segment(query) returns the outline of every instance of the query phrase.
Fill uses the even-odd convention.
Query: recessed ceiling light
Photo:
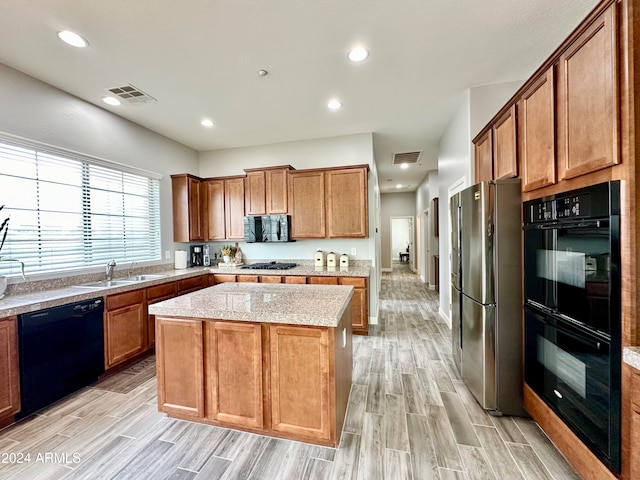
[[[409,164],[407,163],[402,163],[401,165],[400,163],[400,168],[403,169],[407,169],[409,166]]]
[[[214,122],[212,120],[208,119],[204,119],[200,122],[202,126],[210,128],[214,126]]]
[[[70,45],[75,47],[82,48],[87,47],[89,44],[87,40],[80,35],[74,32],[68,31],[60,31],[57,35],[61,40]]]
[[[113,106],[117,106],[122,104],[121,103],[119,100],[114,97],[103,97],[103,101],[108,104]]]
[[[397,184],[396,187],[398,189],[402,188],[402,185],[401,184]]]
[[[268,75],[268,71],[264,69],[260,69],[262,70],[258,70],[258,75],[263,77]]]
[[[365,48],[361,47],[355,47],[355,48],[348,52],[348,59],[354,62],[359,62],[364,60],[368,57],[369,53]]]
[[[341,108],[342,107],[342,103],[338,100],[337,99],[333,99],[328,102],[327,107],[332,110],[336,110]]]

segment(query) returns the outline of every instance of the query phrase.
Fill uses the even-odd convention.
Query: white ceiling
[[[1,0],[0,5],[0,61],[23,72],[197,150],[202,151],[373,132],[375,154],[382,192],[394,190],[397,182],[408,186],[403,191],[414,190],[428,171],[437,168],[437,142],[460,103],[465,88],[527,79],[595,5],[597,0],[148,0],[49,0],[45,1]],[[158,100],[154,103],[111,107],[101,101],[105,89],[131,83]],[[56,31],[69,29],[80,33],[91,43],[89,48],[75,49],[57,40]],[[392,165],[393,153],[423,150],[419,163],[404,171]],[[367,60],[358,64],[347,61],[346,52],[359,43],[372,52]],[[325,104],[334,96],[344,103],[340,111],[329,111]],[[207,130],[198,123],[207,116],[217,125]],[[257,76],[258,69],[268,69],[268,76]]]

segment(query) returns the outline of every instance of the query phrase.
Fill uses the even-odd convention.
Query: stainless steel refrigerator
[[[461,234],[460,227],[461,208],[460,201],[460,193],[456,193],[450,198],[450,202],[451,246],[451,308],[452,330],[452,353],[454,361],[459,373],[461,372],[461,359],[462,353],[461,346],[461,294],[461,279],[460,270],[461,266],[460,255]]]
[[[522,313],[522,219],[522,209],[520,183],[519,179],[480,182],[459,193],[460,320],[461,376],[466,385],[483,408],[496,414],[525,415],[522,402],[523,372],[522,347],[523,342]]]

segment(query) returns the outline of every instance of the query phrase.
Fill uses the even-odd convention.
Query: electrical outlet
[[[351,249],[351,255],[355,256],[356,254],[356,248],[354,247],[352,248]]]
[[[165,250],[165,259],[170,260],[171,258],[171,253],[168,249],[166,252]]]

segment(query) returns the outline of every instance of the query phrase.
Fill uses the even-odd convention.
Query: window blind
[[[70,270],[107,264],[112,258],[117,262],[161,260],[159,194],[159,181],[157,176],[140,174],[109,165],[103,160],[92,162],[91,156],[84,159],[78,154],[56,153],[53,148],[39,149],[37,144],[30,146],[24,140],[17,144],[0,138],[0,205],[6,205],[0,213],[2,219],[9,215],[8,234],[0,255],[4,258],[14,258],[25,262],[25,273],[40,273]],[[0,261],[0,275],[20,274],[20,265],[15,262]]]

